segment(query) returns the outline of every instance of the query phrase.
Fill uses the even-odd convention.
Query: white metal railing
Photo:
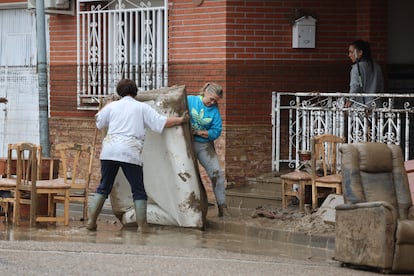
[[[168,86],[168,47],[167,43],[168,31],[168,11],[167,0],[146,1],[134,0],[120,0],[102,1],[80,0],[77,3],[77,48],[78,80],[77,85],[79,109],[96,109],[99,98],[115,93],[115,88],[118,81],[123,78],[133,79],[137,84],[140,90],[148,90]]]
[[[299,167],[299,151],[310,151],[310,141],[312,136],[327,133],[345,137],[348,143],[368,141],[402,145],[405,160],[411,159],[414,154],[410,152],[410,140],[414,140],[414,130],[410,126],[410,122],[413,118],[414,108],[411,103],[414,99],[414,93],[396,94],[368,94],[297,92],[299,93],[272,92],[272,171],[279,171],[281,163],[286,163],[291,168]]]

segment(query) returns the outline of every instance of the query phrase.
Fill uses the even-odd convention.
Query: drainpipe
[[[39,124],[40,144],[42,147],[42,156],[46,157],[50,157],[49,127],[48,114],[48,97],[47,68],[46,45],[45,22],[44,0],[36,0],[36,16],[37,48],[37,65],[38,75],[39,109]]]

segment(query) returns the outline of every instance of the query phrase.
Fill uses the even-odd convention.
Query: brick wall
[[[347,59],[347,48],[349,43],[356,39],[366,39],[371,42],[374,58],[383,65],[386,63],[386,20],[387,0],[324,1],[320,0],[286,1],[216,0],[206,1],[200,6],[195,6],[191,0],[169,0],[169,85],[186,84],[188,94],[195,94],[206,81],[214,81],[224,86],[225,95],[219,106],[224,119],[224,133],[216,143],[228,182],[235,185],[243,185],[247,176],[256,176],[271,170],[271,91],[320,91],[327,92],[347,91],[350,65]],[[80,139],[93,133],[88,125],[83,132],[78,125],[80,120],[93,118],[94,112],[76,111],[76,17],[64,16],[51,16],[51,109],[51,139]],[[292,20],[296,10],[303,10],[316,16],[316,49],[291,49]],[[67,133],[60,125],[60,120],[67,124]]]
[[[377,61],[384,65],[386,56],[386,25],[383,20],[386,13],[386,1],[309,1],[227,1],[227,47],[226,86],[227,90],[226,103],[226,146],[225,159],[227,180],[234,185],[244,185],[246,176],[255,176],[271,171],[272,142],[271,129],[271,91],[305,91],[344,92],[348,90],[350,64],[347,57],[348,44],[356,39],[366,39],[370,41]],[[297,10],[305,11],[317,18],[316,33],[316,47],[312,49],[292,49],[292,28],[291,21]]]
[[[51,93],[50,98],[50,108],[51,116],[78,117],[89,117],[93,116],[95,112],[89,111],[81,111],[77,110],[77,66],[76,62],[77,58],[76,16],[61,15],[57,16],[50,16],[49,26],[50,24],[50,41],[50,89]]]

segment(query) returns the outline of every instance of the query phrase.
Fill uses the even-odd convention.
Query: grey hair
[[[208,92],[216,95],[220,97],[221,99],[223,96],[223,91],[221,86],[215,83],[207,82],[202,88],[200,91],[200,94],[203,95],[204,95],[204,92]]]

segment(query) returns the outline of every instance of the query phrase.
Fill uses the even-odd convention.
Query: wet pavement
[[[9,275],[319,275],[369,275],[373,273],[351,270],[327,263],[308,261],[303,261],[285,258],[237,253],[209,248],[178,248],[166,246],[157,246],[130,244],[123,244],[64,242],[19,241],[11,242],[0,241],[0,272]],[[140,237],[145,244],[145,237]]]
[[[85,229],[84,224],[80,219],[81,213],[71,212],[71,216],[70,225],[66,227],[61,224],[40,224],[35,228],[29,228],[27,221],[19,227],[4,223],[0,224],[0,240],[9,241],[25,241],[30,240],[34,241],[73,242],[119,244],[132,244],[154,246],[158,245],[179,248],[211,248],[240,253],[286,257],[298,259],[325,261],[331,262],[332,250],[321,248],[300,245],[283,241],[272,240],[266,237],[261,238],[252,234],[243,234],[241,226],[233,224],[234,218],[217,218],[214,206],[209,210],[208,225],[205,231],[199,229],[152,225],[156,233],[147,235],[143,238],[136,233],[136,227],[125,227],[108,211],[100,215],[98,219],[98,231],[90,232]],[[262,236],[266,232],[266,228],[262,228]]]
[[[225,260],[239,267],[235,270],[229,270],[225,275],[246,274],[254,267],[253,274],[271,275],[281,269],[273,266],[277,264],[284,266],[290,274],[299,275],[300,270],[309,275],[313,274],[312,269],[316,269],[314,275],[319,275],[323,272],[341,275],[364,275],[371,273],[340,268],[338,263],[332,259],[333,253],[331,235],[323,235],[313,240],[291,232],[273,228],[263,224],[261,220],[252,219],[247,216],[237,216],[232,215],[222,218],[216,218],[216,207],[210,207],[208,214],[208,225],[206,230],[165,226],[153,226],[155,233],[151,234],[138,234],[135,227],[124,228],[107,207],[98,219],[98,231],[90,232],[85,229],[84,224],[80,219],[81,211],[72,210],[70,225],[66,227],[60,224],[55,225],[41,224],[34,228],[30,228],[27,223],[18,227],[3,223],[0,224],[0,257],[1,271],[5,271],[7,264],[14,261],[14,254],[21,256],[26,254],[28,259],[37,257],[43,259],[42,255],[46,255],[50,258],[55,254],[59,255],[63,254],[70,258],[79,258],[79,255],[86,254],[83,266],[87,272],[91,267],[86,260],[93,262],[113,257],[117,259],[125,255],[126,266],[131,267],[127,260],[137,258],[149,258],[153,261],[160,259],[167,259],[172,262],[171,266],[176,267],[173,256],[182,256],[177,261],[192,261],[195,270],[195,264],[204,260],[207,263]],[[113,274],[124,270],[108,267],[104,274]],[[210,263],[205,269],[207,275],[211,275],[219,267],[212,268]],[[10,266],[7,270],[19,272],[28,272],[29,268],[21,271],[14,266]],[[43,274],[43,265],[38,265],[34,271]],[[183,271],[181,266],[177,272],[166,274],[182,275]],[[288,264],[298,264],[298,270],[293,270]],[[222,271],[226,271],[225,261],[219,266],[224,266]],[[64,263],[64,256],[63,259],[53,261]],[[45,264],[46,269],[54,269]],[[205,254],[214,254],[206,258]],[[85,273],[78,274],[76,270],[72,273],[80,275]],[[157,274],[165,274],[157,270]],[[90,270],[87,275],[96,270]],[[102,264],[103,268],[109,264]],[[149,271],[147,266],[144,271]]]

